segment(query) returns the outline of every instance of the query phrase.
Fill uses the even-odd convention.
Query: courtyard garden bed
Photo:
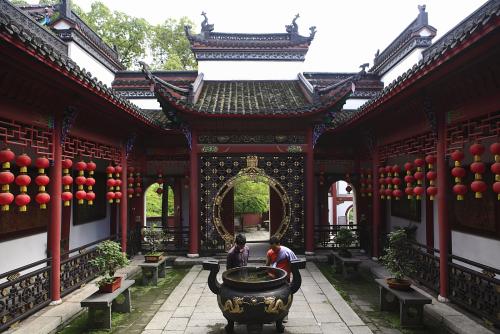
[[[106,333],[141,333],[166,299],[183,278],[189,270],[189,268],[168,268],[165,278],[159,279],[157,286],[144,286],[139,283],[142,281],[142,273],[131,278],[136,279],[136,284],[131,287],[132,301],[132,313],[124,313],[112,312],[112,323],[113,331],[101,330],[88,331],[87,324],[88,312],[85,310],[62,330],[57,333],[70,334],[91,333],[95,334]]]

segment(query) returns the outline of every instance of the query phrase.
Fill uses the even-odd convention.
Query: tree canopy
[[[269,210],[269,187],[266,183],[250,180],[246,180],[237,184],[234,189],[234,210],[235,214],[254,213],[262,213]]]
[[[111,47],[116,47],[118,51],[120,60],[127,69],[138,68],[138,61],[143,60],[150,62],[153,69],[176,70],[191,70],[196,69],[197,65],[184,32],[184,26],[195,24],[185,16],[179,19],[169,18],[160,24],[152,25],[144,19],[131,16],[123,12],[111,10],[101,1],[94,1],[89,11],[85,11],[72,2],[72,10]],[[39,4],[56,5],[60,0],[40,0]],[[14,5],[28,5],[25,0],[11,0]]]
[[[146,217],[162,217],[162,196],[156,192],[159,187],[159,184],[154,184],[148,188],[145,193],[146,199]],[[174,194],[172,188],[168,186],[168,216],[174,216]]]

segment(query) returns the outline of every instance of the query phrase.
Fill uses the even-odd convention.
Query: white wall
[[[500,269],[500,241],[483,237],[452,230],[452,254],[470,260],[495,268]],[[468,267],[470,266],[460,263],[462,265]]]
[[[298,73],[302,72],[303,62],[297,61],[212,61],[198,61],[198,72],[204,74],[204,80],[219,80],[223,81],[234,80],[298,80]]]
[[[354,99],[350,98],[352,99],[347,99],[345,105],[344,103],[343,109],[348,110],[356,109],[356,110],[361,106],[368,101],[370,100],[368,99]]]
[[[421,53],[423,49],[421,48],[416,48],[411,52],[396,65],[383,75],[381,79],[386,87],[388,85],[393,81],[399,76],[408,70],[412,67],[422,59],[422,55]]]
[[[105,238],[110,236],[110,222],[109,224],[110,214],[109,206],[108,204],[106,217],[103,219],[83,224],[73,225],[73,218],[71,218],[70,231],[70,240],[69,249],[73,249],[98,240]]]
[[[134,104],[138,107],[142,109],[149,109],[160,110],[162,109],[160,104],[156,98],[151,98],[153,99],[129,99],[129,103],[130,102]]]
[[[47,232],[42,233],[0,242],[0,274],[17,268],[46,258],[47,256],[46,252],[47,248]],[[39,267],[31,269],[25,272],[33,271]]]
[[[68,54],[71,59],[77,63],[80,67],[84,68],[89,72],[95,77],[109,87],[111,87],[111,83],[114,79],[114,73],[111,71],[83,49],[79,45],[74,42],[68,42]]]

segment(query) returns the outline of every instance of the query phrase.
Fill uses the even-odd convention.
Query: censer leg
[[[276,332],[279,333],[284,333],[285,329],[284,325],[283,324],[282,320],[278,320],[277,322],[276,320]]]
[[[234,321],[232,320],[226,319],[228,320],[228,324],[225,327],[225,329],[226,333],[230,334],[234,333]]]

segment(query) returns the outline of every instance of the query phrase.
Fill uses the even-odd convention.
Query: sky
[[[429,19],[429,24],[437,29],[435,41],[483,4],[485,0],[326,0],[252,0],[248,1],[234,0],[182,0],[178,1],[168,0],[102,0],[110,9],[122,11],[130,15],[144,18],[151,23],[160,23],[169,17],[178,18],[186,16],[196,23],[192,30],[198,32],[202,21],[201,12],[206,11],[210,23],[215,25],[214,31],[223,32],[268,33],[285,32],[285,25],[290,24],[295,14],[299,13],[300,17],[297,22],[300,34],[309,36],[309,26],[316,26],[317,32],[308,52],[304,66],[304,71],[329,72],[357,72],[361,64],[369,62],[371,67],[377,48],[381,51],[401,33],[418,15],[418,5],[425,4]],[[89,10],[92,0],[72,0],[85,10]]]

